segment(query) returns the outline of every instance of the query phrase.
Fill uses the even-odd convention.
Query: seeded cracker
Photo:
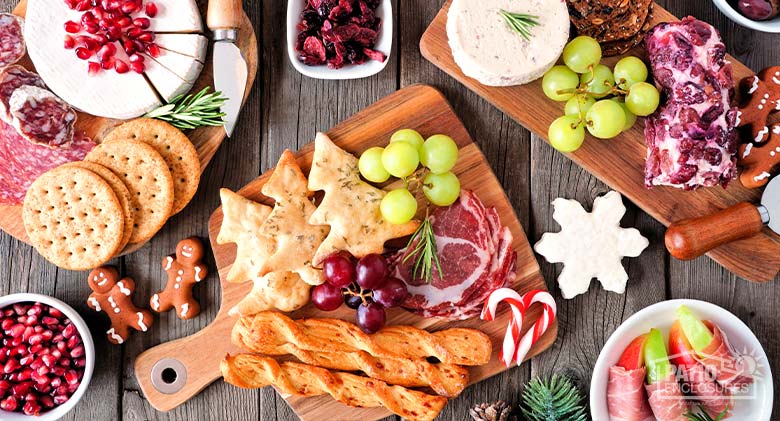
[[[120,249],[124,228],[123,210],[119,200],[109,184],[97,174],[82,168],[66,167],[59,167],[42,174],[29,188],[23,205],[23,219],[26,231],[35,249],[45,258],[59,267],[71,270],[85,270],[101,265],[112,258]]]
[[[135,224],[133,233],[130,240],[132,244],[145,242],[154,236],[169,218],[173,204],[174,190],[171,174],[166,163],[160,154],[151,146],[138,140],[129,139],[122,142],[103,143],[94,148],[86,157],[86,161],[95,162],[108,168],[118,175],[128,188],[132,196],[135,213]]]
[[[330,225],[330,232],[318,249],[313,260],[316,267],[329,255],[339,251],[347,251],[357,258],[373,253],[382,253],[387,240],[411,235],[419,225],[419,221],[411,221],[402,225],[391,224],[383,219],[380,212],[380,203],[386,192],[370,185],[360,179],[357,158],[336,146],[326,134],[318,133],[315,140],[315,149],[312,166],[309,176],[308,189],[314,191],[325,190],[324,199],[308,221],[312,225]]]

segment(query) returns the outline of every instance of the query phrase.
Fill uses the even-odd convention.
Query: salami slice
[[[49,91],[35,86],[26,85],[16,89],[10,99],[10,109],[13,124],[22,136],[35,143],[51,146],[59,146],[67,144],[73,139],[74,127],[76,120],[76,113],[68,104]]]
[[[77,133],[69,144],[59,147],[52,147],[32,143],[20,135],[12,125],[0,120],[0,174],[0,204],[15,205],[22,202],[29,187],[40,175],[49,170],[69,162],[82,160],[96,145],[92,140],[85,136]]]
[[[13,64],[20,60],[26,53],[25,44],[23,36],[23,26],[24,22],[22,18],[9,13],[0,13],[0,67]]]
[[[13,93],[17,88],[28,85],[45,88],[45,84],[38,74],[29,71],[18,65],[11,65],[0,70],[0,118],[10,123],[12,122],[12,117],[10,113],[10,100]]]

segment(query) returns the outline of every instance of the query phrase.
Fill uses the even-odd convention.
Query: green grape
[[[553,122],[548,129],[548,136],[550,143],[556,150],[567,153],[575,151],[580,148],[585,138],[585,134],[583,126],[578,116],[569,115],[560,117]]]
[[[437,206],[448,206],[455,202],[459,196],[460,192],[460,183],[458,178],[451,171],[440,174],[429,173],[423,180],[423,191],[425,195],[431,203]]]
[[[587,88],[588,92],[596,98],[601,98],[607,96],[610,92],[615,82],[612,72],[608,66],[602,64],[598,64],[593,69],[593,70],[581,75],[580,80],[581,84]]]
[[[419,164],[419,153],[412,145],[406,142],[392,142],[384,150],[381,157],[382,164],[386,171],[395,177],[402,178],[409,176],[416,170]]]
[[[622,89],[629,89],[634,83],[643,82],[648,78],[648,69],[644,62],[639,58],[632,56],[628,56],[617,62],[614,68],[614,78],[618,85]]]
[[[395,132],[391,137],[390,142],[406,142],[412,145],[418,150],[423,146],[424,139],[416,130],[410,129],[403,129]]]
[[[577,96],[573,97],[566,102],[564,109],[564,114],[571,116],[584,117],[588,111],[596,101],[592,96],[588,95],[578,94]]]
[[[382,217],[389,222],[393,224],[403,224],[410,221],[415,215],[417,211],[417,202],[413,195],[405,188],[401,188],[391,191],[383,198],[380,204],[380,209]]]
[[[620,134],[625,124],[626,116],[620,104],[611,100],[600,100],[592,106],[586,116],[587,126],[589,133],[595,137],[603,139],[610,139]]]
[[[560,65],[556,65],[546,72],[543,78],[542,85],[545,95],[549,98],[556,101],[566,101],[574,95],[574,90],[578,87],[579,81],[577,74],[565,66]],[[560,91],[568,91],[566,92],[559,92]]]
[[[578,36],[568,43],[563,50],[563,59],[565,64],[572,70],[577,73],[583,74],[588,72],[591,66],[594,66],[600,62],[602,57],[602,51],[598,42],[593,38],[586,36]]]
[[[381,183],[386,181],[389,179],[390,175],[385,169],[382,163],[382,154],[384,149],[380,147],[373,147],[363,152],[359,159],[358,165],[361,175],[368,181],[376,183]]]
[[[438,174],[444,173],[450,171],[454,166],[458,158],[458,146],[451,137],[439,134],[429,137],[424,143],[420,151],[420,162],[432,172]]]
[[[629,93],[626,97],[625,101],[628,108],[631,112],[639,116],[647,116],[655,112],[659,104],[660,99],[660,95],[655,86],[645,82],[639,82],[631,86]]]
[[[616,102],[620,105],[624,112],[626,120],[625,124],[622,130],[623,132],[629,130],[635,123],[638,117],[630,111],[627,107],[625,103],[616,98],[612,98],[611,100]]]

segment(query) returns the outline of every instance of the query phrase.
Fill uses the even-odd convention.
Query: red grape
[[[346,297],[345,302],[348,307],[352,309],[357,309],[362,305],[363,301],[362,297],[359,295],[350,294]]]
[[[377,289],[373,290],[373,296],[374,300],[385,307],[389,308],[396,307],[401,304],[408,294],[407,286],[404,282],[396,278],[388,278],[383,286]]]
[[[380,254],[370,254],[361,258],[356,265],[357,279],[358,285],[365,289],[375,289],[382,285],[389,272],[386,260]]]
[[[319,309],[325,311],[333,311],[340,307],[344,300],[342,293],[341,288],[335,286],[328,283],[325,283],[314,288],[311,297],[312,303]]]
[[[348,286],[351,283],[355,281],[355,270],[353,265],[349,258],[338,252],[327,257],[323,262],[323,269],[324,275],[327,281],[334,286],[341,288]]]
[[[384,307],[377,303],[372,302],[367,305],[362,305],[357,309],[356,318],[357,325],[366,333],[374,333],[381,329],[384,325],[386,320],[386,315],[384,309]]]

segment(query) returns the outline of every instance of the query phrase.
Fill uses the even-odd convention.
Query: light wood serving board
[[[248,70],[247,84],[243,100],[245,102],[253,85],[257,71],[258,61],[258,50],[256,36],[251,22],[244,12],[237,44],[247,62]],[[207,166],[226,136],[224,129],[220,127],[205,127],[184,132],[197,148],[201,165],[201,171]],[[83,131],[94,140],[99,143],[106,134],[114,127],[124,121],[89,115],[79,111],[75,130]],[[22,205],[0,205],[0,229],[21,241],[30,244],[22,220]],[[191,92],[197,92],[205,86],[213,87],[213,70],[211,50],[209,43],[209,49],[203,69]],[[24,17],[27,5],[27,0],[21,0],[13,11],[16,15]],[[30,57],[26,55],[19,64],[30,70],[34,70]],[[140,248],[145,244],[132,244],[121,254],[127,254]],[[206,2],[198,2],[205,23]],[[84,76],[88,85],[88,75]]]
[[[372,146],[385,145],[394,131],[403,128],[416,128],[426,137],[436,133],[445,133],[453,137],[460,147],[460,157],[454,171],[459,177],[464,188],[473,190],[487,206],[496,206],[503,224],[509,227],[514,237],[513,247],[517,252],[517,278],[512,287],[522,292],[534,289],[547,289],[539,267],[524,232],[504,191],[485,158],[443,96],[432,87],[416,85],[401,90],[381,100],[326,133],[340,146],[355,155]],[[135,363],[136,376],[146,398],[155,408],[165,411],[174,408],[193,396],[220,376],[219,363],[226,353],[242,352],[230,344],[230,333],[236,319],[227,313],[251,288],[251,283],[231,284],[224,280],[235,258],[235,244],[219,245],[215,242],[224,216],[218,208],[210,218],[209,231],[213,252],[220,274],[222,290],[222,304],[215,321],[197,334],[153,348],[138,356]],[[388,324],[407,324],[434,331],[457,326],[477,328],[490,336],[493,342],[493,355],[488,365],[470,368],[472,384],[507,370],[497,359],[509,317],[508,311],[501,305],[499,315],[495,321],[488,323],[475,319],[459,322],[450,322],[421,318],[398,308],[388,312]],[[372,421],[391,414],[383,408],[366,409],[350,408],[324,396],[309,398],[284,396],[294,411],[304,420],[353,420]],[[150,382],[150,372],[155,363],[164,358],[173,358],[182,362],[187,371],[187,381],[182,390],[175,394],[161,394]],[[354,322],[354,311],[345,306],[334,312],[321,312],[310,304],[294,313],[290,317],[334,317]],[[274,202],[261,194],[261,189],[270,175],[269,171],[238,191],[247,198],[270,205]],[[551,346],[557,337],[557,321],[530,351],[528,359]],[[297,152],[298,161],[305,173],[309,172],[314,146],[309,143]],[[541,314],[540,306],[533,306],[522,328],[527,329]]]
[[[643,175],[646,152],[643,123],[639,120],[632,129],[611,140],[601,140],[588,136],[581,149],[567,156],[612,188],[620,192],[646,212],[665,225],[684,219],[703,216],[743,201],[759,203],[761,190],[744,188],[737,179],[726,189],[719,187],[703,188],[693,192],[684,191],[669,187],[654,187],[651,191],[645,188]],[[533,132],[546,140],[548,128],[552,121],[563,114],[563,104],[548,99],[543,93],[540,79],[526,85],[501,88],[485,86],[463,74],[452,57],[446,30],[447,13],[450,5],[448,1],[421,38],[420,49],[424,57]],[[717,248],[707,255],[742,278],[758,282],[773,280],[780,269],[780,237],[765,227],[761,234]],[[736,82],[747,76],[752,76],[754,72],[729,55]],[[656,3],[653,20],[657,23],[679,20]],[[646,58],[646,51],[640,46],[627,54]],[[604,59],[605,64],[613,65],[620,57]]]

